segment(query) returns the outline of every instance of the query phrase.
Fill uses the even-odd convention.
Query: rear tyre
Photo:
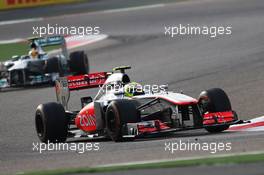
[[[64,109],[62,105],[57,103],[51,102],[53,103],[48,103],[39,105],[36,110],[35,119],[35,123],[36,129],[38,136],[41,141],[46,143],[49,142],[55,143],[60,142],[65,142],[67,138],[68,128],[68,123],[66,118]]]
[[[220,112],[231,111],[232,109],[230,101],[227,95],[222,89],[218,88],[214,88],[202,92],[199,97],[199,104],[201,108],[203,114],[207,112]],[[211,133],[216,133],[221,132],[228,129],[229,127],[229,125],[224,125],[220,126],[209,126],[205,127],[206,130]]]
[[[76,74],[77,75],[88,74],[89,72],[89,65],[88,56],[83,52],[85,51],[75,51],[77,52],[72,52],[70,55],[70,59],[69,63],[70,71]]]
[[[116,100],[111,102],[108,107],[106,111],[106,130],[108,135],[112,140],[116,142],[120,141],[124,141],[128,140],[123,138],[122,131],[124,124],[129,123],[136,123],[141,121],[141,119],[139,111],[137,110],[135,101],[131,100],[123,99],[121,100]],[[134,139],[130,139],[129,140],[133,140]]]

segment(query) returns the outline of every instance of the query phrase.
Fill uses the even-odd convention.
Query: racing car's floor
[[[83,48],[89,53],[90,59],[91,71],[107,71],[116,66],[123,65],[131,65],[133,69],[129,70],[132,80],[146,84],[169,84],[169,89],[178,91],[183,90],[186,94],[195,97],[204,89],[215,87],[223,88],[229,94],[233,107],[238,113],[241,119],[248,119],[263,116],[264,58],[264,0],[200,0],[198,1],[187,1],[157,8],[97,14],[85,14],[63,18],[46,19],[38,23],[24,23],[1,26],[0,31],[0,40],[14,38],[24,38],[32,34],[32,25],[44,25],[48,23],[79,26],[91,24],[101,26],[103,33],[110,35],[109,39]],[[33,149],[33,143],[39,142],[34,128],[34,112],[38,104],[57,100],[53,88],[38,88],[34,89],[24,89],[0,92],[0,170],[2,174],[33,170],[61,168],[67,167],[94,166],[108,164],[149,160],[170,159],[203,155],[213,155],[207,151],[176,151],[172,153],[165,150],[165,142],[169,143],[194,141],[199,143],[232,142],[232,150],[215,153],[234,153],[252,151],[264,151],[264,132],[225,132],[221,134],[209,134],[204,130],[183,132],[167,136],[137,140],[133,142],[116,143],[109,141],[101,140],[92,142],[99,142],[100,150],[87,152],[80,154],[73,152],[48,151],[41,154]],[[177,25],[181,23],[201,25],[232,25],[233,31],[232,36],[224,36],[217,38],[209,38],[205,36],[185,36],[172,38],[164,35],[164,25]],[[79,109],[81,96],[95,95],[96,90],[75,92],[71,98],[70,104],[73,109]]]

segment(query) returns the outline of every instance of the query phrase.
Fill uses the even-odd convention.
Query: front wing
[[[173,127],[168,124],[164,123],[159,120],[154,120],[146,121],[135,123],[128,123],[124,126],[123,127],[122,131],[123,133],[123,137],[138,137],[143,136],[160,133],[164,133],[180,131],[205,128],[209,126],[214,127],[226,125],[230,125],[246,123],[244,121],[240,120],[238,120],[236,113],[233,111],[225,111],[227,112],[208,113],[203,116],[204,117],[203,124],[202,126],[189,126]]]

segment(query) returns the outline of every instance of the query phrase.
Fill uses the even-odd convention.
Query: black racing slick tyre
[[[37,107],[35,115],[35,123],[37,134],[40,140],[45,143],[52,142],[50,143],[65,142],[67,138],[68,128],[68,121],[65,115],[65,111],[62,105],[57,103],[52,102],[50,103],[42,104]]]
[[[137,110],[135,101],[126,99],[121,99],[123,100],[116,100],[111,102],[107,108],[106,113],[106,130],[108,135],[112,140],[116,142],[122,141],[126,140],[122,137],[123,135],[122,131],[124,124],[129,123],[136,123],[141,121],[140,112]]]
[[[48,59],[47,60],[45,63],[45,72],[48,73],[59,73],[60,71],[60,62],[58,57],[52,57]]]
[[[10,85],[13,86],[25,86],[26,82],[25,76],[24,76],[25,74],[25,70],[23,69],[21,70],[14,70],[10,71]]]
[[[225,91],[219,88],[214,88],[201,92],[201,93],[199,97],[199,103],[201,110],[203,114],[207,112],[219,112],[232,111],[232,109],[230,101]],[[221,132],[228,129],[229,127],[229,125],[223,125],[219,126],[209,126],[205,127],[206,130],[211,133],[216,133]]]
[[[69,57],[70,57],[69,63],[70,71],[74,73],[76,75],[88,74],[89,72],[89,63],[88,56],[83,52],[85,51],[75,51],[77,52],[72,52]]]

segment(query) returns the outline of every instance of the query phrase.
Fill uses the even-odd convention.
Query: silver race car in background
[[[89,73],[89,67],[88,58],[84,51],[76,51],[69,54],[66,46],[66,42],[64,36],[49,36],[51,37],[33,38],[28,40],[31,44],[31,49],[28,55],[18,56],[13,56],[10,60],[0,63],[0,88],[31,85],[43,83],[54,83],[57,78],[61,76],[86,74]],[[43,51],[43,48],[49,46],[60,46],[61,50],[61,53],[55,56],[50,57],[47,53]]]

